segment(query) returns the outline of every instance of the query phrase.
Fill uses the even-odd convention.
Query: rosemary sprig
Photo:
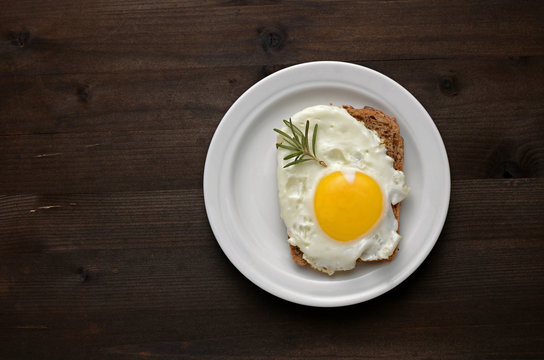
[[[312,139],[312,146],[310,151],[308,135],[310,123],[307,119],[304,132],[292,123],[291,118],[288,120],[282,120],[291,132],[292,136],[289,135],[283,131],[275,128],[273,130],[282,136],[286,143],[277,143],[276,146],[282,148],[292,151],[291,153],[283,158],[285,160],[294,159],[294,160],[285,165],[284,168],[300,163],[305,162],[310,160],[314,160],[326,168],[327,164],[323,161],[317,158],[316,153],[316,143],[318,124],[315,124]]]

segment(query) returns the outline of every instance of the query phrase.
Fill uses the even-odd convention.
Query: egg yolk
[[[349,174],[347,179],[341,171],[336,171],[321,179],[316,189],[314,200],[314,208],[317,220],[323,231],[332,238],[338,241],[348,241],[353,240],[368,232],[381,217],[383,205],[382,193],[379,186],[373,178],[360,172]]]

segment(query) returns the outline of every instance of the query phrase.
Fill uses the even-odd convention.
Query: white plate
[[[450,194],[450,173],[446,151],[439,133],[428,113],[410,93],[391,79],[375,71],[353,64],[338,62],[310,62],[283,69],[258,82],[243,94],[228,110],[215,132],[208,151],[204,172],[204,197],[208,218],[218,243],[231,262],[251,281],[268,292],[289,301],[306,305],[328,307],[348,305],[368,300],[386,292],[405,280],[426,258],[439,236],[447,214]],[[348,104],[355,107],[372,106],[396,118],[405,141],[405,158],[404,169],[411,194],[403,201],[400,232],[403,237],[396,257],[391,263],[358,264],[354,270],[329,276],[306,267],[298,267],[291,259],[285,227],[279,216],[280,211],[277,197],[275,133],[272,128],[281,126],[284,119],[308,106],[331,103],[338,105]]]

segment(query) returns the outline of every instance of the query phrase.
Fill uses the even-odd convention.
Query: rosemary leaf
[[[304,132],[292,123],[292,119],[290,117],[289,120],[282,120],[292,134],[292,136],[281,130],[277,129],[272,129],[281,136],[284,143],[279,142],[275,145],[279,148],[281,148],[292,151],[282,159],[285,160],[294,159],[294,160],[285,165],[284,168],[311,160],[314,160],[322,166],[327,167],[327,164],[321,160],[317,158],[316,151],[316,143],[318,126],[315,123],[312,136],[312,150],[310,153],[309,142],[309,133],[310,121],[306,120]]]
[[[285,138],[290,139],[290,136],[288,135],[284,132],[278,129],[274,128],[273,130],[284,137]]]
[[[309,149],[308,140],[309,122],[309,120],[307,120],[305,125],[305,129],[304,140],[304,146],[305,150],[307,150]]]
[[[300,137],[304,137],[304,134],[303,133],[299,128],[292,124],[291,118],[290,117],[289,121],[291,125],[294,130]]]
[[[312,142],[312,151],[314,156],[316,156],[316,142],[317,134],[318,124],[316,123],[314,127]]]
[[[284,168],[294,165],[304,162],[312,160],[311,158],[306,158],[302,159],[296,160],[285,165]]]
[[[292,146],[298,149],[300,146],[300,144],[296,142],[288,135],[284,132],[278,129],[275,129],[273,130],[283,136],[284,140],[285,140]]]
[[[289,150],[298,151],[298,149],[292,146],[285,145],[280,143],[277,143],[276,146],[282,148]]]
[[[297,157],[303,154],[303,152],[295,152],[297,153],[292,153],[284,157],[283,160],[287,160],[293,158],[293,157]]]
[[[274,129],[275,133],[276,132],[282,136],[287,139],[288,139],[292,138],[284,132],[279,129]]]
[[[302,144],[299,138],[298,134],[295,129],[299,129],[295,126],[293,125],[291,119],[288,120],[290,121],[284,120],[283,120],[284,122],[288,127],[291,131],[293,135],[294,136],[290,138],[299,145],[301,146]]]

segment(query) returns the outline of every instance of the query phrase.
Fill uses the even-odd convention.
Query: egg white
[[[355,267],[357,258],[367,261],[387,259],[393,254],[401,238],[397,232],[398,224],[390,205],[400,202],[407,196],[409,189],[405,184],[404,173],[393,168],[393,158],[387,156],[385,146],[375,132],[366,128],[363,123],[356,120],[345,109],[335,106],[318,105],[304,109],[291,117],[293,124],[304,130],[306,120],[310,121],[310,140],[312,135],[314,124],[318,124],[316,147],[316,155],[329,166],[324,167],[313,161],[308,161],[285,168],[282,167],[293,159],[282,160],[291,151],[278,147],[278,166],[277,170],[278,188],[281,216],[286,226],[289,236],[288,243],[299,248],[304,253],[303,258],[313,267],[330,275],[339,270],[349,270]],[[322,178],[335,171],[341,171],[348,180],[358,171],[371,176],[381,188],[384,201],[383,212],[381,218],[370,231],[355,240],[344,242],[334,240],[324,233],[316,219],[313,202],[316,187]],[[278,136],[277,142],[282,142],[282,137]],[[286,126],[282,131],[290,133]]]

